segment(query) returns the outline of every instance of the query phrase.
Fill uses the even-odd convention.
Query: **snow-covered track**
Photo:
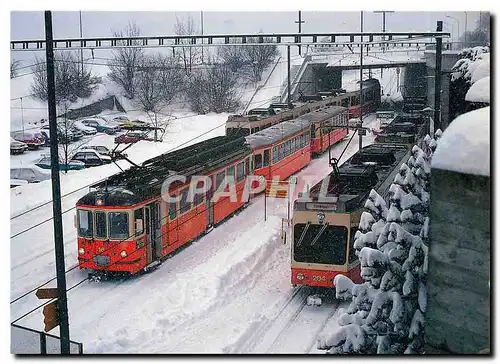
[[[312,306],[306,305],[307,296],[299,311],[290,318],[277,334],[273,334],[273,337],[268,337],[263,340],[263,351],[255,351],[258,353],[278,353],[282,354],[299,353],[309,353],[315,345],[317,336],[324,328],[335,313],[339,306],[340,302],[335,299],[334,290],[326,291],[326,295],[321,306]]]

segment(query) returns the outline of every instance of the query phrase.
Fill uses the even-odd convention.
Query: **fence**
[[[34,355],[61,354],[60,345],[60,338],[54,335],[21,326],[15,324],[11,324],[11,354],[22,355]],[[70,341],[70,354],[83,354],[83,344],[74,341]]]

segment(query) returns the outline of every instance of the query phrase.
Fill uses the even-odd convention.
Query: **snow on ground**
[[[85,353],[112,353],[223,352],[240,338],[249,337],[258,322],[264,322],[275,316],[293,292],[289,278],[290,244],[283,245],[279,237],[280,219],[286,216],[286,202],[282,200],[269,200],[267,222],[263,215],[263,196],[258,196],[246,209],[168,260],[154,272],[125,281],[92,283],[87,281],[68,292],[72,339],[84,343]],[[52,233],[52,225],[47,223],[11,240],[11,300],[55,275]],[[77,263],[76,238],[72,214],[68,213],[63,217],[66,267],[73,267]],[[312,161],[299,175],[303,177],[310,175],[317,181],[330,172],[327,152],[322,157]],[[11,305],[11,319],[17,318],[40,303],[32,293]],[[43,320],[39,309],[18,322],[22,325],[40,329]],[[41,208],[30,220],[16,226],[17,219],[12,222],[14,232],[32,224],[33,219],[46,217],[51,214]],[[85,273],[75,269],[67,274],[67,286],[71,287],[85,278]],[[347,143],[347,139],[331,149],[333,156],[339,156]],[[357,140],[353,140],[343,157],[343,161],[357,150]],[[365,119],[368,126],[377,122],[372,114]],[[138,145],[137,155],[147,149],[150,144]],[[373,143],[373,135],[363,138],[364,145]],[[303,189],[304,182],[299,178],[296,194]],[[99,175],[98,168],[88,169]],[[316,333],[303,331],[311,337]]]
[[[465,101],[473,102],[490,103],[490,76],[482,78],[476,82],[472,84],[467,93],[465,97]]]
[[[435,168],[459,172],[463,173],[490,176],[490,107],[486,107],[460,115],[454,120],[443,133],[432,159],[432,167]]]

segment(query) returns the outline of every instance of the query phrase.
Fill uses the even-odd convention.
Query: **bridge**
[[[292,100],[296,99],[300,93],[309,94],[314,94],[322,88],[315,80],[323,77],[317,77],[319,71],[331,81],[326,87],[332,89],[341,89],[342,71],[360,69],[360,46],[340,46],[336,44],[318,45],[308,48],[307,54],[299,65],[292,66],[290,87]],[[378,44],[366,47],[363,54],[363,69],[368,70],[372,69],[401,68],[411,65],[420,68],[425,66],[426,61],[424,51],[434,48],[434,43],[412,42],[405,43],[394,43]],[[288,86],[284,84],[280,93],[280,102],[285,102],[288,97]],[[445,49],[452,46],[448,45]]]

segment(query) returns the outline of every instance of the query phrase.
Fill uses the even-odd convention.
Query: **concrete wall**
[[[490,278],[490,244],[491,240],[490,225],[490,178],[436,169],[433,169],[431,175],[431,191],[428,287],[428,299],[425,317],[425,338],[428,345],[455,353],[476,353],[483,349],[490,347],[490,291],[488,286]]]

